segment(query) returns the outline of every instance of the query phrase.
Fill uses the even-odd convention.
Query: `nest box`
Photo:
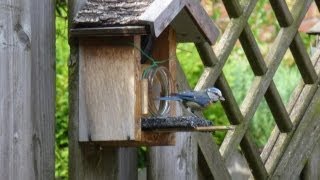
[[[148,116],[148,92],[152,89],[146,80],[142,78],[143,70],[151,64],[146,57],[151,57],[158,60],[168,60],[160,65],[166,67],[174,85],[176,80],[176,42],[205,42],[214,43],[219,33],[216,27],[198,1],[190,0],[145,0],[137,1],[127,0],[121,1],[89,0],[77,14],[74,20],[74,25],[70,32],[72,37],[78,39],[79,43],[79,142],[96,142],[108,145],[128,146],[133,145],[174,145],[175,134],[171,132],[163,132],[143,131],[141,125],[142,118]],[[172,108],[169,113],[174,116],[176,111]]]

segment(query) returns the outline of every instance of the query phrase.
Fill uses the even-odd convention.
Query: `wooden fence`
[[[214,85],[221,89],[227,100],[222,104],[230,123],[236,125],[235,130],[228,132],[220,148],[213,141],[211,134],[191,133],[177,133],[177,145],[173,147],[153,147],[149,149],[148,179],[232,179],[225,164],[232,156],[239,146],[251,169],[254,179],[290,179],[300,177],[311,178],[315,173],[310,167],[314,166],[310,158],[314,148],[319,141],[320,133],[320,91],[319,87],[320,59],[320,52],[318,51],[310,58],[299,34],[298,29],[313,0],[297,0],[293,3],[291,12],[284,0],[270,0],[271,4],[281,28],[269,51],[265,57],[261,53],[248,23],[248,19],[256,6],[257,0],[244,0],[240,1],[234,0],[223,0],[231,20],[220,40],[213,48],[206,44],[195,44],[198,50],[204,65],[205,69],[195,89],[199,90]],[[79,83],[77,74],[79,70],[78,62],[79,56],[77,40],[70,39],[71,48],[70,69],[70,98],[71,107],[70,118],[70,179],[133,179],[137,176],[136,157],[137,148],[106,148],[91,144],[79,146],[78,140],[78,93]],[[238,39],[239,39],[255,76],[252,85],[240,107],[237,103],[222,70]],[[287,107],[283,104],[273,78],[288,48],[290,49],[302,76],[302,81],[293,94]],[[264,96],[277,124],[261,155],[250,136],[249,124]],[[70,19],[72,19],[85,0],[70,0]],[[179,90],[188,89],[188,85],[181,67],[178,67],[178,84]],[[315,2],[320,5],[319,1]]]

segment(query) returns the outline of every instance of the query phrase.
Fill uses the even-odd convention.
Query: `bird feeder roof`
[[[318,22],[307,31],[308,34],[315,35],[319,35],[320,33],[320,21]]]
[[[117,29],[118,28],[124,30],[118,27],[130,27],[127,29],[136,29],[133,27],[144,27],[148,33],[152,34],[157,38],[169,25],[174,28],[177,34],[177,40],[180,42],[209,42],[210,44],[214,44],[219,34],[219,31],[217,27],[198,1],[190,0],[142,0],[138,1],[134,0],[88,0],[81,10],[79,11],[74,19],[75,29],[85,28],[84,29],[96,28],[102,30],[109,27]],[[108,30],[103,32],[108,33]]]

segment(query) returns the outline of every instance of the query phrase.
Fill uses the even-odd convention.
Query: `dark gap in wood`
[[[116,26],[112,27],[92,27],[80,28],[76,28],[70,29],[70,35],[73,37],[92,37],[111,36],[126,36],[141,35],[145,35],[150,33],[150,31],[148,27],[146,26]]]

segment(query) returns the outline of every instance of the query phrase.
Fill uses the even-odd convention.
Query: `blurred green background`
[[[56,13],[56,70],[57,74],[56,83],[56,142],[55,147],[56,163],[55,165],[56,169],[55,173],[56,179],[67,179],[68,175],[68,133],[67,129],[68,121],[68,70],[67,66],[68,62],[69,50],[67,34],[67,10],[65,0],[57,0]],[[223,70],[239,105],[240,105],[249,89],[254,76],[245,55],[239,42],[237,42]],[[255,9],[249,20],[250,27],[264,56],[265,56],[270,46],[280,29],[270,5],[267,0],[259,0]],[[275,83],[284,102],[287,103],[290,96],[295,86],[297,85],[301,78],[291,54],[289,50],[283,60],[274,78]],[[268,138],[275,124],[271,113],[265,101],[263,101],[260,105],[250,125],[250,131],[258,147],[262,149]],[[177,51],[178,58],[190,83],[191,87],[194,87],[203,70],[203,66],[196,49],[193,44],[179,44]],[[204,6],[223,32],[229,20],[221,2],[216,0],[208,0],[204,2]],[[228,125],[228,121],[220,104],[215,104],[206,109],[204,113],[206,118],[212,120],[215,124],[222,125]],[[140,148],[139,155],[139,167],[143,167],[145,163],[145,156],[146,148]],[[221,143],[225,134],[218,132],[213,135],[217,143]],[[311,40],[306,34],[300,34],[308,48]]]

